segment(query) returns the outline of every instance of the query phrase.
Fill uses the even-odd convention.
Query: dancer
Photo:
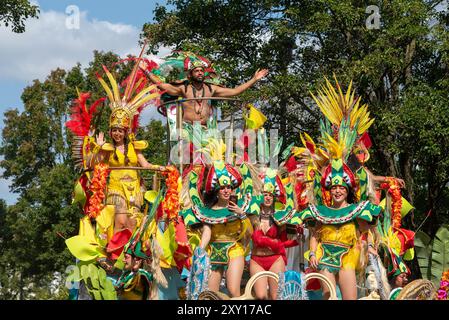
[[[165,167],[150,164],[141,153],[149,144],[145,141],[137,141],[135,136],[140,112],[146,104],[157,99],[160,95],[155,85],[149,85],[143,74],[137,75],[138,68],[136,64],[131,74],[122,84],[122,90],[111,73],[104,66],[103,68],[109,80],[110,87],[100,75],[97,78],[105,90],[111,110],[109,125],[112,143],[107,143],[103,133],[98,133],[96,141],[93,134],[97,129],[92,125],[98,101],[88,109],[86,103],[89,94],[81,94],[72,111],[71,120],[66,125],[75,135],[75,143],[72,149],[74,153],[74,160],[82,164],[83,174],[75,190],[75,200],[81,203],[85,216],[81,219],[79,235],[65,240],[70,252],[87,268],[81,277],[92,297],[98,299],[135,298],[154,299],[157,294],[157,283],[165,283],[158,264],[161,253],[153,232],[154,218],[159,202],[143,213],[143,195],[145,190],[137,169],[142,168],[161,171],[165,171]],[[137,296],[124,294],[131,291],[137,292]],[[93,169],[92,175],[89,171]]]
[[[153,83],[158,85],[159,89],[166,91],[167,94],[188,99],[195,98],[224,97],[228,97],[237,96],[252,86],[268,74],[268,69],[257,70],[252,78],[248,81],[234,88],[226,88],[216,84],[216,72],[212,67],[211,63],[205,58],[189,52],[181,52],[177,51],[167,58],[166,64],[157,69],[153,73],[147,71],[147,65],[143,62],[140,67],[145,71],[149,78]],[[182,102],[183,110],[183,121],[190,124],[198,121],[202,125],[206,125],[207,121],[212,114],[212,106],[208,100],[204,99],[205,100],[189,101]],[[167,83],[161,82],[160,75],[166,70],[181,69],[180,64],[184,70],[178,70],[181,79]]]
[[[323,148],[318,148],[311,138],[306,135],[302,138],[305,148],[298,148],[297,154],[309,160],[303,177],[313,177],[314,187],[309,189],[309,206],[299,213],[299,217],[308,225],[311,234],[309,243],[310,251],[308,257],[310,266],[329,278],[335,286],[338,282],[344,300],[357,300],[356,277],[356,269],[360,268],[366,258],[362,238],[373,228],[382,209],[366,200],[360,201],[359,180],[346,163],[358,139],[369,127],[374,122],[370,118],[365,105],[361,106],[359,99],[354,99],[354,94],[351,90],[352,83],[348,89],[349,93],[343,94],[337,82],[337,90],[326,80],[327,85],[320,90],[320,98],[313,97],[315,101],[326,118],[321,124],[321,137]],[[325,298],[329,298],[329,292],[323,288],[323,294]],[[369,242],[369,250],[374,253],[373,244]],[[312,166],[313,175],[309,173]]]
[[[210,257],[211,271],[208,282],[208,289],[214,291],[219,291],[222,278],[226,271],[226,285],[231,297],[241,296],[240,287],[244,266],[244,257],[247,250],[248,239],[252,231],[250,220],[248,219],[249,211],[248,199],[233,199],[236,195],[236,189],[242,184],[242,176],[236,168],[222,160],[215,160],[209,168],[205,181],[204,192],[204,197],[199,196],[202,192],[202,183],[206,168],[204,166],[199,174],[193,170],[189,172],[189,193],[192,206],[182,212],[185,224],[193,228],[201,228],[201,238],[199,242],[199,247],[206,250]]]
[[[263,187],[263,202],[260,206],[260,213],[252,234],[253,246],[250,263],[250,276],[262,271],[270,271],[276,273],[285,272],[287,263],[286,248],[295,246],[299,243],[294,239],[290,241],[287,236],[285,215],[291,212],[285,209],[287,198],[286,191],[280,178],[274,170],[267,168],[262,175]],[[278,284],[274,279],[261,278],[257,280],[254,286],[257,299],[268,299],[275,300],[277,297]],[[277,200],[284,210],[275,209],[275,201]],[[267,293],[267,285],[269,289]]]

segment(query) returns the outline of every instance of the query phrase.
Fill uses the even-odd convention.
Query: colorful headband
[[[348,166],[344,163],[342,159],[333,159],[330,165],[326,168],[321,180],[321,185],[327,189],[329,189],[333,186],[338,185],[346,187],[352,189],[354,189],[356,185],[355,177],[353,173]]]
[[[210,192],[218,189],[222,186],[230,186],[233,188],[237,188],[242,182],[242,178],[239,172],[229,164],[226,164],[223,160],[214,161],[208,173],[206,180],[205,191]]]

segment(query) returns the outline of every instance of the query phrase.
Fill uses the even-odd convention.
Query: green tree
[[[32,85],[24,89],[22,96],[24,111],[10,110],[5,113],[0,153],[3,157],[0,166],[4,169],[3,178],[12,178],[11,191],[20,194],[17,204],[7,207],[4,202],[0,202],[0,293],[2,298],[11,299],[42,299],[68,296],[62,285],[57,294],[51,281],[64,274],[66,267],[74,263],[74,259],[65,246],[64,239],[78,234],[79,218],[83,215],[76,205],[71,205],[73,186],[80,173],[75,171],[71,154],[71,137],[64,125],[69,118],[69,111],[73,100],[77,95],[76,89],[85,92],[91,92],[93,101],[105,95],[96,77],[96,73],[101,73],[103,64],[116,75],[118,81],[122,81],[129,72],[131,65],[123,64],[115,65],[121,58],[110,52],[94,52],[94,60],[82,71],[80,64],[67,71],[61,69],[53,70],[44,81],[35,80]],[[166,147],[165,131],[160,121],[153,121],[139,131],[137,138],[149,139],[150,146],[145,151],[148,160],[154,163],[165,164]],[[107,132],[110,110],[108,105],[104,103],[98,116],[98,129]]]
[[[27,0],[0,0],[0,25],[3,24],[7,27],[11,24],[12,31],[17,33],[21,33],[25,31],[25,20],[29,18],[34,18],[38,16],[39,12],[39,8],[37,5],[33,5]]]

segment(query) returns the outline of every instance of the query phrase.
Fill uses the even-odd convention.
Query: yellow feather
[[[135,103],[131,108],[131,109],[136,110],[141,106],[147,102],[156,98],[159,96],[157,93],[153,93],[146,96]]]
[[[371,119],[369,122],[361,127],[359,127],[358,134],[362,134],[367,130],[368,130],[370,126],[371,126],[374,121],[374,119]]]
[[[143,80],[143,78],[140,78],[135,84],[131,91],[129,95],[129,97],[132,97],[135,93],[135,92],[142,82]]]
[[[304,132],[300,134],[300,137],[303,145],[306,146],[306,143],[309,142],[309,143],[314,145],[315,147],[316,145],[312,138],[305,132]]]
[[[136,104],[137,101],[149,92],[156,89],[156,86],[154,85],[152,85],[145,88],[134,97],[130,103],[130,105],[132,105]]]
[[[295,147],[292,151],[292,152],[294,156],[298,156],[304,153],[309,150],[307,148],[299,147]]]
[[[352,89],[353,81],[351,80],[349,85],[347,91],[345,98],[346,101],[352,103],[352,99],[351,98],[352,94],[351,89]]]
[[[113,94],[111,90],[102,77],[98,77],[98,79],[100,83],[106,92],[107,95],[109,100],[110,100],[110,103],[115,103],[115,102]]]
[[[114,96],[116,102],[120,102],[120,96],[118,87],[117,83],[115,79],[109,71],[105,68],[105,72],[110,82]]]

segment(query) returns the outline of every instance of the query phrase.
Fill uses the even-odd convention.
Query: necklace
[[[203,109],[203,100],[195,100],[195,105],[194,110],[195,108],[195,113],[199,115],[202,113]],[[196,95],[197,91],[196,87],[192,84],[191,86],[192,86],[193,97],[196,98],[204,98],[205,94],[205,91],[204,84],[201,85],[202,90],[201,95],[202,96],[198,96]]]
[[[260,218],[263,219],[269,219],[271,216],[271,210],[267,212],[268,211],[266,211],[262,208],[260,212]]]

